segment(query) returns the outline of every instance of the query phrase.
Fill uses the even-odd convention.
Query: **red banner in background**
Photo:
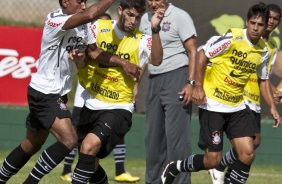
[[[32,74],[36,72],[38,58],[39,58],[42,33],[42,29],[38,28],[16,27],[0,26],[0,91],[0,104],[25,105],[27,105],[27,88],[29,84],[30,80]]]

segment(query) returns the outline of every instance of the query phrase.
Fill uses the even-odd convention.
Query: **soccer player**
[[[192,172],[214,168],[220,163],[222,157],[223,139],[224,131],[238,155],[238,160],[233,164],[229,179],[225,178],[225,183],[239,184],[246,183],[249,175],[249,171],[255,154],[253,140],[255,136],[255,128],[254,123],[249,123],[254,121],[254,117],[251,111],[246,106],[243,99],[244,91],[244,87],[253,73],[257,73],[261,93],[270,106],[270,112],[275,121],[274,128],[280,127],[280,117],[274,103],[268,78],[268,66],[269,54],[268,49],[265,43],[261,38],[267,26],[268,18],[268,13],[266,7],[261,4],[255,4],[248,9],[246,24],[246,29],[237,29],[235,28],[228,30],[226,34],[215,40],[213,39],[209,40],[197,56],[197,63],[195,73],[196,84],[192,96],[193,102],[199,105],[200,135],[198,146],[206,152],[203,154],[196,154],[192,155],[186,159],[168,163],[163,172],[161,178],[163,184],[171,184],[180,172]],[[212,64],[208,75],[204,75],[207,63],[209,60]]]
[[[86,46],[92,44],[91,50],[108,57],[100,61],[108,65],[117,65],[122,66],[126,73],[135,79],[139,77],[139,67],[115,56],[110,55],[98,49],[95,45],[95,38],[89,34],[90,31],[86,23],[91,21],[104,12],[113,2],[113,0],[102,0],[86,9],[86,0],[58,0],[61,8],[48,14],[44,25],[39,64],[37,73],[32,76],[30,84],[28,88],[28,100],[30,112],[27,117],[26,122],[27,129],[25,138],[18,147],[8,154],[0,170],[0,184],[5,183],[25,165],[32,155],[39,151],[50,133],[54,135],[57,140],[57,142],[48,147],[41,155],[28,177],[23,183],[26,184],[34,184],[39,182],[43,176],[47,174],[61,162],[64,158],[77,144],[77,134],[70,120],[71,115],[66,106],[67,100],[67,94],[71,89],[72,82],[71,77],[75,72],[77,67],[81,67],[86,64],[80,61],[76,62],[69,60],[69,53],[76,52],[81,49],[83,50]]]
[[[244,89],[244,95],[245,103],[252,111],[255,117],[255,134],[254,145],[255,149],[259,147],[261,141],[260,134],[261,123],[260,91],[258,83],[258,77],[255,73],[250,76],[249,80]],[[277,45],[275,41],[271,36],[271,34],[278,26],[280,22],[281,18],[281,9],[278,5],[274,4],[270,4],[266,6],[266,7],[269,12],[268,23],[266,29],[263,34],[262,37],[269,49],[270,55],[270,59],[268,65],[268,72],[271,73],[271,69],[276,59],[277,51],[278,53]],[[237,154],[233,147],[225,154],[221,161],[219,166],[214,169],[210,169],[209,172],[212,179],[213,184],[224,184],[224,175],[225,175],[224,171],[227,166],[231,165],[238,159]],[[226,175],[230,175],[230,168]]]
[[[134,176],[133,176],[128,172],[125,171],[125,166],[124,164],[126,156],[126,145],[123,139],[113,150],[113,155],[114,155],[116,175],[114,179],[115,181],[120,182],[126,182],[130,183],[132,182],[136,182],[140,180],[140,177]],[[84,89],[80,84],[78,81],[75,94],[73,111],[72,112],[72,122],[75,127],[78,125],[80,118],[80,114],[85,101],[87,95],[84,91]],[[61,180],[71,182],[72,180],[72,165],[78,150],[77,146],[65,157],[64,161],[64,165],[62,174],[60,177]],[[109,20],[113,19],[111,17],[108,13],[104,13],[98,17],[98,19]]]
[[[92,96],[85,101],[85,105],[82,110],[80,122],[77,127],[78,136],[81,143],[79,159],[73,174],[72,183],[79,184],[90,182],[91,183],[107,183],[107,177],[105,172],[99,164],[98,160],[106,157],[120,141],[130,129],[132,122],[132,113],[134,109],[133,101],[135,81],[131,80],[119,67],[110,67],[90,61],[86,67],[79,71],[79,79],[81,84]],[[118,9],[119,21],[109,20],[98,20],[91,26],[92,32],[95,36],[97,46],[107,52],[125,59],[129,62],[142,66],[150,61],[152,64],[157,65],[161,64],[162,58],[162,48],[159,33],[155,32],[152,36],[146,35],[137,29],[140,22],[141,17],[145,10],[145,0],[121,0]],[[162,20],[165,9],[159,9],[151,20],[152,28],[157,28]]]

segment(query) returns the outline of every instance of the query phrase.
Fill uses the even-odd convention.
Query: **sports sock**
[[[93,174],[89,180],[89,184],[108,184],[108,180],[107,175],[104,169],[99,165],[98,166],[98,167],[94,174]]]
[[[217,169],[215,170],[218,170],[222,172],[224,172],[224,171],[226,167],[231,165],[235,163],[237,159],[237,154],[236,152],[232,147],[223,157],[221,161],[219,166],[215,168]]]
[[[230,174],[232,170],[229,166],[227,170],[228,171],[226,171],[224,179],[224,183],[228,184],[229,182],[230,184]]]
[[[243,163],[239,160],[237,160],[232,166],[232,170],[230,174],[230,183],[235,184],[245,184],[247,181],[249,175],[250,167],[250,166]]]
[[[115,145],[117,146],[113,149],[115,164],[116,172],[116,176],[117,176],[125,172],[124,164],[126,153],[126,144],[118,144],[120,145]]]
[[[76,154],[78,150],[78,149],[76,146],[64,159],[64,166],[62,174],[63,175],[67,174],[72,172],[72,165],[75,158]]]
[[[73,184],[84,184],[88,182],[88,181],[94,173],[95,169],[95,157],[91,155],[88,155],[83,153],[79,153],[79,159],[73,174],[72,181]]]
[[[47,174],[59,164],[70,151],[65,145],[60,142],[56,142],[56,143],[52,145],[45,150],[43,152],[40,156],[31,172],[28,177],[23,184],[34,184],[38,183],[41,179],[41,178]]]
[[[30,158],[31,156],[26,153],[22,148],[20,144],[19,146],[14,149],[6,158],[3,163],[2,167],[0,169],[0,183],[5,183],[10,179],[12,175],[16,174],[27,162]]]
[[[205,169],[203,161],[204,157],[204,155],[200,154],[192,155],[188,157],[188,158],[181,161],[177,161],[177,169],[181,172],[193,172],[203,170]]]

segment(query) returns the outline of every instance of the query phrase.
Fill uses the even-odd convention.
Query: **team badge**
[[[213,139],[212,140],[213,144],[217,145],[221,143],[220,132],[218,131],[214,131],[212,134]]]
[[[67,110],[67,107],[63,100],[60,98],[57,100],[57,104],[58,103],[61,110]]]
[[[162,27],[162,31],[166,32],[170,30],[170,27],[171,23],[167,21],[163,23]]]

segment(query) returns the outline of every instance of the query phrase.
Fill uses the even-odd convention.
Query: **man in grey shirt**
[[[191,112],[192,106],[190,102],[193,88],[195,83],[194,78],[194,70],[196,51],[196,31],[192,20],[189,14],[164,0],[147,0],[148,7],[150,11],[143,15],[141,20],[140,29],[146,33],[153,34],[159,32],[162,44],[164,50],[163,55],[163,61],[161,65],[157,67],[149,64],[148,68],[149,76],[149,84],[147,96],[147,105],[145,135],[146,161],[146,184],[159,184],[162,171],[166,163],[171,160],[177,160],[186,157],[191,154]],[[162,6],[166,7],[166,12],[159,29],[151,29],[150,23],[150,19],[156,10]],[[190,183],[190,175],[184,174],[178,177],[175,183],[182,184],[186,184]],[[178,99],[181,97],[182,102]]]

